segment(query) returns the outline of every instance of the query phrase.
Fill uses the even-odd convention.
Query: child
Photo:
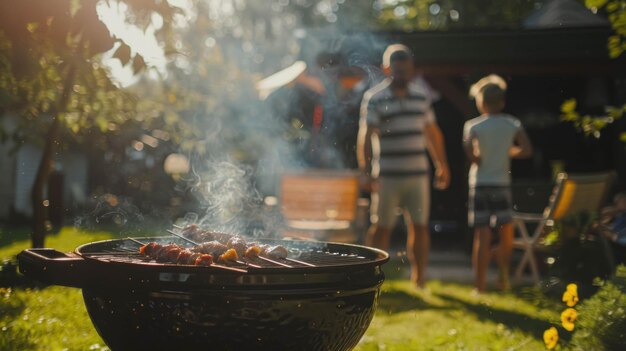
[[[504,114],[506,84],[500,76],[491,75],[481,79],[470,88],[470,95],[475,98],[477,107],[481,115],[465,123],[463,137],[464,149],[471,164],[469,174],[469,186],[468,217],[470,226],[474,226],[474,243],[472,260],[476,276],[476,290],[480,292],[486,290],[486,274],[492,253],[497,263],[499,271],[498,285],[502,289],[509,289],[509,266],[512,249],[513,234],[512,217],[510,163],[510,158],[529,158],[532,153],[532,146],[519,120],[511,115]],[[490,247],[493,230],[499,235],[499,246],[492,251]]]

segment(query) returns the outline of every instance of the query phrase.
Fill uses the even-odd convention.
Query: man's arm
[[[439,189],[445,189],[449,186],[450,180],[450,176],[446,153],[445,150],[444,138],[440,129],[436,123],[429,123],[425,125],[424,132],[425,132],[427,148],[435,166],[435,186]]]
[[[369,192],[376,191],[375,179],[378,175],[378,171],[374,168],[378,165],[379,147],[377,143],[378,129],[374,127],[365,125],[359,129],[359,132],[357,142],[357,156],[359,168],[361,171],[361,178],[360,183],[364,190]]]
[[[378,135],[377,122],[378,124],[377,112],[370,105],[370,96],[366,93],[361,105],[358,137],[357,138],[357,159],[359,168],[362,174],[360,182],[362,187],[369,192],[374,191],[373,178],[377,177],[377,169],[373,168],[377,165],[379,154]]]
[[[371,175],[372,147],[371,141],[373,132],[373,128],[366,126],[368,125],[361,120],[357,141],[357,157],[359,169],[365,174]]]
[[[528,158],[532,156],[533,152],[532,145],[527,135],[524,130],[525,129],[521,129],[516,132],[514,139],[515,145],[512,146],[509,151],[509,156],[512,158],[520,159],[524,158]]]

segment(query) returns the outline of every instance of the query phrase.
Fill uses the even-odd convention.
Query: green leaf
[[[107,119],[103,116],[97,116],[95,119],[95,123],[101,131],[104,132],[106,131],[108,127],[108,123]]]
[[[600,8],[604,6],[607,2],[607,0],[585,0],[585,3],[586,7],[591,8]]]
[[[561,112],[563,112],[565,114],[571,113],[575,111],[577,104],[577,103],[576,99],[569,99],[565,101],[564,101],[562,105],[561,106]]]
[[[70,13],[73,18],[81,7],[82,6],[80,0],[71,0],[70,5]]]

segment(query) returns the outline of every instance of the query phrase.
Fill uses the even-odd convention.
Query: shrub
[[[626,343],[626,266],[619,266],[614,277],[604,282],[602,286],[595,295],[590,298],[583,300],[578,309],[578,319],[576,323],[576,328],[570,344],[573,350],[623,350]]]

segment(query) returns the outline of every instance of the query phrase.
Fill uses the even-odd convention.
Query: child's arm
[[[524,158],[528,158],[532,155],[533,151],[532,145],[527,135],[523,129],[519,129],[515,135],[514,140],[515,144],[509,149],[509,157],[519,159]]]
[[[480,165],[481,160],[478,146],[478,142],[474,135],[469,135],[463,142],[463,147],[468,160],[469,160],[470,164],[474,163]]]

